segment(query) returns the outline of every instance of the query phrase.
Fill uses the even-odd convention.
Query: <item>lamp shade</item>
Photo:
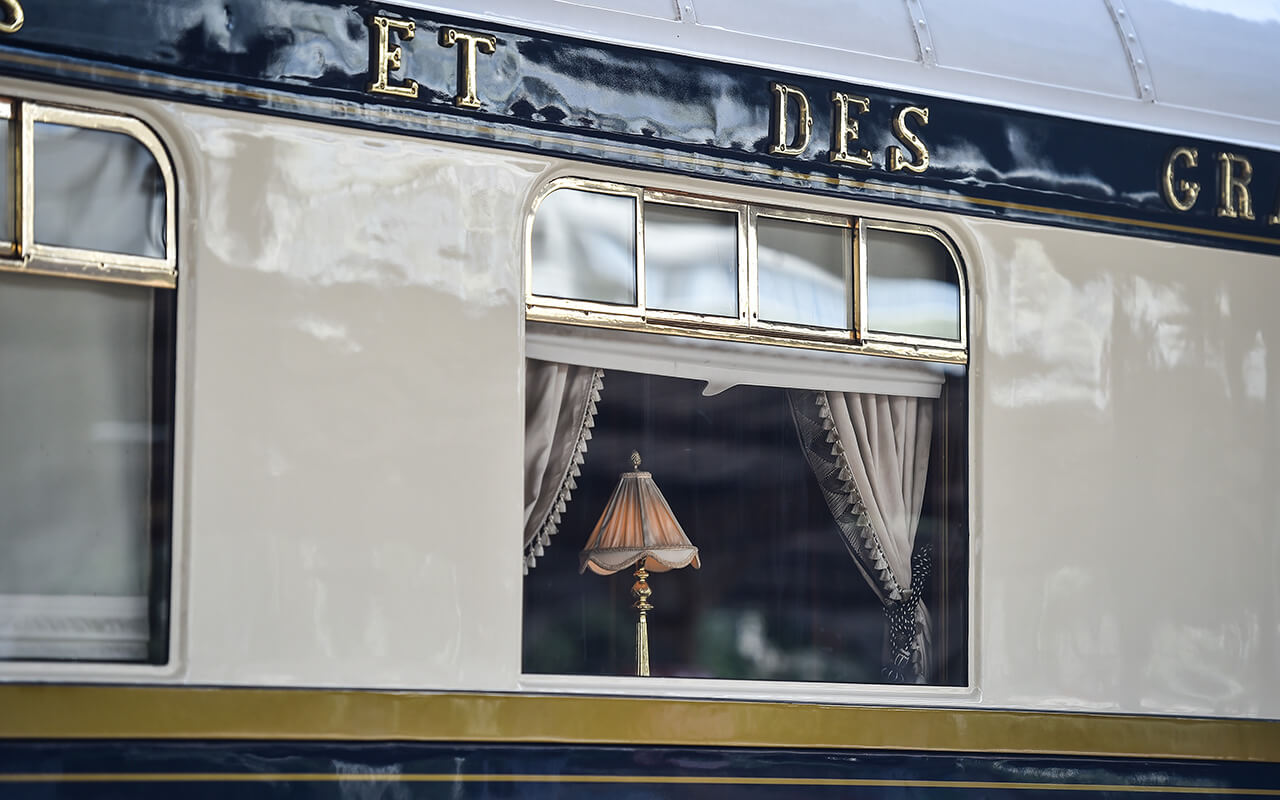
[[[608,503],[580,555],[580,573],[589,568],[597,574],[608,575],[638,563],[649,572],[663,572],[691,565],[700,569],[698,548],[691,543],[649,473],[638,471],[640,457],[634,452],[631,459],[636,471],[623,473]]]

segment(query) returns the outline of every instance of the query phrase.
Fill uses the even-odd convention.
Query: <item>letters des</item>
[[[809,97],[798,87],[778,82],[770,82],[772,104],[770,121],[769,152],[774,155],[797,157],[804,156],[810,144],[813,125],[813,116]],[[861,142],[860,117],[875,117],[870,98],[846,92],[834,91],[830,93],[831,107],[831,138],[828,162],[862,168],[873,168],[877,166],[869,149],[856,146]],[[927,170],[930,159],[928,148],[917,130],[929,124],[929,108],[920,106],[903,106],[893,110],[889,128],[899,143],[886,148],[884,168],[892,172],[906,171],[919,174]]]

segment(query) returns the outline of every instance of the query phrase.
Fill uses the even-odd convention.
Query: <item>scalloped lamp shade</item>
[[[641,460],[637,451],[631,454],[633,471],[624,473],[580,555],[580,573],[590,569],[597,574],[609,575],[633,565],[637,566],[632,593],[636,600],[633,606],[638,612],[636,632],[636,676],[650,676],[646,612],[654,608],[649,602],[652,592],[647,582],[648,571],[663,572],[691,565],[700,569],[698,548],[692,545],[649,473],[639,471]]]
[[[691,543],[652,478],[650,472],[632,471],[623,474],[604,511],[580,554],[580,573],[590,569],[597,574],[609,575],[636,564],[651,572],[663,572],[688,566],[700,568],[698,548]],[[633,462],[638,467],[638,457],[633,456]]]

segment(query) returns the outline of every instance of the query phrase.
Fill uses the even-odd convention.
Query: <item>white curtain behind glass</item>
[[[149,567],[152,326],[152,289],[27,275],[0,273],[0,416],[0,617],[11,630],[0,633],[0,656],[60,657],[66,650],[45,652],[29,641],[13,652],[24,618],[93,611],[92,597],[132,598],[142,610],[144,626]],[[99,652],[77,649],[74,657],[120,657],[119,649]],[[86,598],[86,604],[67,603],[67,597]]]
[[[603,380],[603,369],[526,359],[525,473],[524,562],[526,571],[534,566],[556,532],[561,516],[572,495],[587,450]]]
[[[34,235],[37,243],[154,257],[164,257],[165,199],[163,178],[154,157],[140,142],[124,134],[49,123],[36,123],[34,130]]]
[[[855,563],[885,605],[889,627],[885,674],[893,681],[922,682],[928,673],[929,623],[917,583],[929,567],[926,553],[916,547],[929,459],[934,403],[923,398],[856,393],[792,391],[789,397],[802,446]]]

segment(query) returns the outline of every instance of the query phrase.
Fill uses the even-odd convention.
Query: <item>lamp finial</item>
[[[641,462],[641,458],[638,451],[633,450],[630,457],[630,460],[633,466],[633,470],[638,470],[640,466]]]

